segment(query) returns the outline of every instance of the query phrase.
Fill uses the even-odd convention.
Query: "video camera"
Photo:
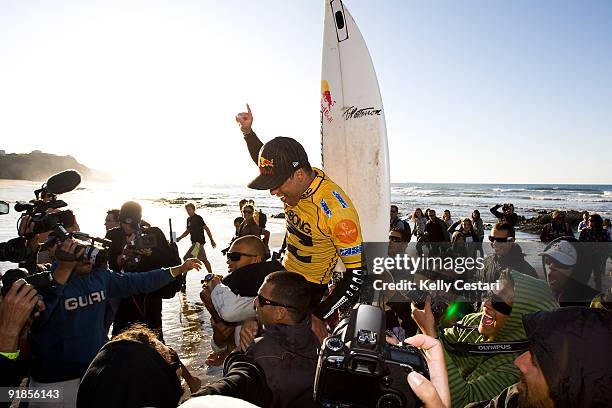
[[[81,175],[75,170],[66,170],[52,176],[43,184],[41,188],[34,191],[36,199],[26,202],[17,202],[14,207],[16,211],[23,213],[19,221],[22,222],[29,216],[28,222],[33,224],[33,228],[31,232],[20,231],[19,235],[29,238],[36,234],[47,232],[53,229],[55,225],[60,224],[67,228],[71,227],[74,223],[74,216],[72,211],[68,210],[49,212],[49,210],[55,210],[67,206],[66,202],[57,199],[57,195],[65,193],[73,190],[81,183]]]
[[[419,349],[411,346],[396,346],[386,343],[385,313],[382,309],[369,305],[356,305],[349,318],[342,321],[331,336],[325,339],[320,351],[314,386],[314,397],[317,402],[327,407],[404,407],[408,408],[420,406],[420,402],[407,383],[406,377],[409,372],[415,371],[429,378],[429,373],[425,357]]]
[[[91,236],[82,232],[68,232],[62,225],[57,224],[49,235],[48,239],[40,248],[47,249],[57,243],[61,243],[71,238],[88,244],[77,244],[74,255],[64,251],[60,248],[56,249],[55,254],[55,258],[61,261],[86,261],[93,264],[94,267],[98,267],[105,266],[109,258],[109,251],[112,241],[105,239]]]

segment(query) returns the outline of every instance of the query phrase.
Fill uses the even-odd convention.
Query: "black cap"
[[[275,188],[284,183],[296,170],[309,164],[307,155],[302,145],[294,139],[287,137],[276,137],[263,145],[259,153],[258,163],[260,175],[253,180],[248,185],[249,188],[260,190],[267,190]]]
[[[128,201],[121,206],[119,219],[121,223],[129,224],[133,225],[137,224],[141,221],[142,217],[142,207],[137,202],[133,201]]]

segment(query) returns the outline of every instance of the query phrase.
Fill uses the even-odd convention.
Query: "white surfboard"
[[[390,183],[389,160],[385,118],[377,78],[369,52],[358,27],[341,0],[324,0],[325,12],[322,63],[321,98],[321,132],[323,171],[348,194],[357,209],[365,242],[388,242],[390,197]]]

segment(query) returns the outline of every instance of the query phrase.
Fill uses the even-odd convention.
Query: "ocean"
[[[233,218],[239,216],[238,201],[243,198],[255,199],[256,206],[268,215],[268,228],[277,238],[284,232],[284,221],[270,217],[283,212],[281,202],[266,191],[249,190],[244,186],[193,184],[177,182],[171,189],[158,186],[154,180],[144,180],[139,186],[111,183],[84,182],[75,190],[60,196],[74,212],[81,230],[95,236],[104,236],[104,220],[107,210],[120,207],[126,200],[138,200],[143,207],[143,217],[152,224],[158,226],[168,234],[170,218],[173,223],[173,231],[179,236],[185,229],[186,213],[183,206],[184,200],[194,200],[198,206],[198,213],[203,216],[217,243],[216,250],[206,243],[206,248],[214,273],[226,273],[225,259],[219,251],[227,245],[233,234]],[[604,218],[612,218],[612,185],[544,185],[522,184],[458,184],[402,183],[392,185],[391,202],[398,205],[402,216],[407,216],[417,207],[435,209],[440,216],[444,209],[450,210],[454,219],[469,216],[474,209],[479,209],[485,223],[494,223],[494,218],[487,209],[497,203],[514,202],[516,212],[527,217],[536,216],[539,209],[587,210],[600,213]],[[187,279],[187,294],[164,301],[163,314],[164,335],[169,345],[176,350],[195,376],[200,377],[205,383],[220,376],[221,368],[209,368],[203,363],[211,349],[209,343],[212,332],[208,315],[199,298],[200,280],[205,272],[190,272]],[[13,210],[14,201],[32,199],[34,190],[40,187],[41,182],[0,180],[0,200],[11,202],[10,214],[0,216],[0,242],[16,237],[16,224],[20,214]],[[189,239],[179,242],[181,255],[189,248]],[[536,236],[521,233],[519,239],[525,241],[537,240]],[[0,262],[0,272],[10,269],[15,264]]]

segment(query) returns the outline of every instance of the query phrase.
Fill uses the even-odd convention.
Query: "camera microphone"
[[[72,191],[79,185],[81,181],[81,177],[80,173],[76,170],[72,169],[68,169],[58,173],[50,177],[45,184],[47,192],[57,195]]]

